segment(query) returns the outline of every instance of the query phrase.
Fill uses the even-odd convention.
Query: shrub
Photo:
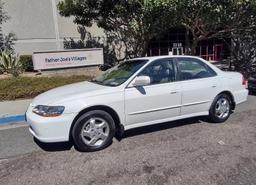
[[[14,77],[18,77],[23,71],[23,67],[19,60],[19,57],[14,55],[9,51],[7,50],[5,50],[1,52],[0,57],[0,71],[12,74]]]
[[[23,69],[27,72],[33,72],[34,70],[33,66],[32,55],[21,55],[20,58],[20,62],[22,63]]]
[[[93,77],[82,75],[84,76],[64,76],[42,77],[21,77],[21,76],[17,78],[5,78],[0,80],[0,101],[12,100],[26,98],[33,98],[39,94],[56,87],[62,86],[64,85],[87,80],[89,80]]]

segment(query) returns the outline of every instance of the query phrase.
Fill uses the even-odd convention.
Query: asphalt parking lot
[[[238,106],[235,112],[225,124],[214,124],[206,122],[203,118],[197,118],[189,119],[136,129],[126,132],[124,138],[120,141],[114,140],[111,146],[102,151],[91,153],[81,153],[77,151],[73,147],[66,143],[47,145],[40,143],[35,143],[33,139],[28,132],[27,126],[23,125],[16,127],[17,126],[0,127],[0,184],[8,185],[9,184],[39,185],[48,184],[76,184],[87,185],[118,184],[123,185],[138,184],[161,185],[161,184],[186,185],[237,185],[241,184],[252,185],[256,184],[256,96],[250,96],[248,101]]]

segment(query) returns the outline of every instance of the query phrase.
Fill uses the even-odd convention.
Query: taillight
[[[242,80],[242,85],[246,86],[247,85],[247,81],[244,77],[243,75]]]

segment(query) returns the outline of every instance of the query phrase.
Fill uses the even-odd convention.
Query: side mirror
[[[99,68],[101,71],[105,71],[111,68],[113,66],[111,66],[107,64],[102,64],[104,65],[100,65]]]
[[[142,86],[149,85],[151,81],[149,76],[137,76],[133,81],[131,84],[131,86],[136,87]]]

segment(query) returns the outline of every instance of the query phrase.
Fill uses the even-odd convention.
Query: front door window
[[[171,82],[175,80],[174,63],[173,65],[172,59],[164,59],[162,60],[158,60],[152,63],[145,68],[139,75],[139,76],[143,75],[144,76],[149,76],[151,80],[151,84],[155,84]]]

